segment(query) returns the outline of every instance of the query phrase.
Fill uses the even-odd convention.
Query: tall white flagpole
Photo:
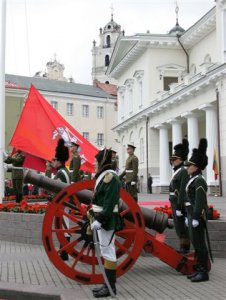
[[[4,195],[5,182],[5,178],[3,160],[3,152],[5,148],[5,47],[6,25],[6,0],[0,0],[0,203],[2,203],[2,199]]]

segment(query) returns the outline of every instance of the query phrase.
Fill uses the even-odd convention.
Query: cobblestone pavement
[[[68,300],[77,299],[93,299],[91,290],[94,286],[82,285],[67,278],[59,272],[56,269],[50,262],[42,246],[0,241],[0,298],[5,300],[24,299],[34,300],[38,299],[60,299],[53,296],[62,295],[61,299]],[[133,268],[118,280],[117,286],[118,290],[117,299],[123,300],[136,299],[166,300],[170,299],[177,300],[186,299],[203,300],[210,299],[221,300],[225,299],[226,291],[226,286],[225,282],[226,274],[226,259],[215,259],[210,275],[210,281],[201,283],[192,283],[187,278],[152,256],[149,255],[140,257]],[[20,295],[16,291],[31,293],[29,297],[15,297],[15,294]],[[9,296],[5,291],[10,291],[14,292],[13,296]],[[36,293],[42,294],[42,298],[38,297]]]

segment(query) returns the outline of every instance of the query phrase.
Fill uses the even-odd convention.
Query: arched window
[[[105,66],[109,66],[110,61],[109,56],[110,55],[106,55],[105,58]]]
[[[106,39],[106,43],[107,47],[110,47],[111,45],[111,39],[110,35],[107,35]]]

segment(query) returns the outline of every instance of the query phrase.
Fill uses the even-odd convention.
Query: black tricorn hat
[[[208,158],[206,154],[207,146],[207,140],[204,138],[200,139],[200,140],[198,149],[194,148],[193,151],[193,152],[191,157],[186,164],[187,166],[192,165],[194,165],[198,167],[199,169],[204,170],[205,168],[208,164]]]
[[[65,142],[63,138],[60,138],[58,141],[57,146],[55,150],[55,155],[54,159],[59,161],[62,162],[66,162],[69,158],[69,152],[68,147],[65,146]]]
[[[135,150],[137,148],[135,146],[131,144],[127,144],[127,148],[131,148]]]
[[[172,155],[171,160],[180,159],[183,161],[186,161],[187,159],[187,158],[189,151],[189,144],[187,139],[183,139],[182,141],[183,142],[174,146],[174,151]]]

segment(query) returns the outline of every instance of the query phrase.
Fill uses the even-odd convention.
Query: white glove
[[[102,227],[102,225],[99,221],[95,220],[91,225],[91,230],[95,230],[93,229],[98,230]]]
[[[176,216],[178,217],[182,217],[183,215],[181,211],[180,210],[176,210]]]
[[[5,160],[8,156],[8,155],[4,150],[3,152],[3,157]]]
[[[195,227],[199,226],[199,221],[194,219],[193,218],[192,223],[193,228],[197,228]]]
[[[188,226],[188,219],[189,218],[185,217],[185,224],[187,228]]]
[[[136,182],[132,181],[131,184],[131,186],[136,185]]]

